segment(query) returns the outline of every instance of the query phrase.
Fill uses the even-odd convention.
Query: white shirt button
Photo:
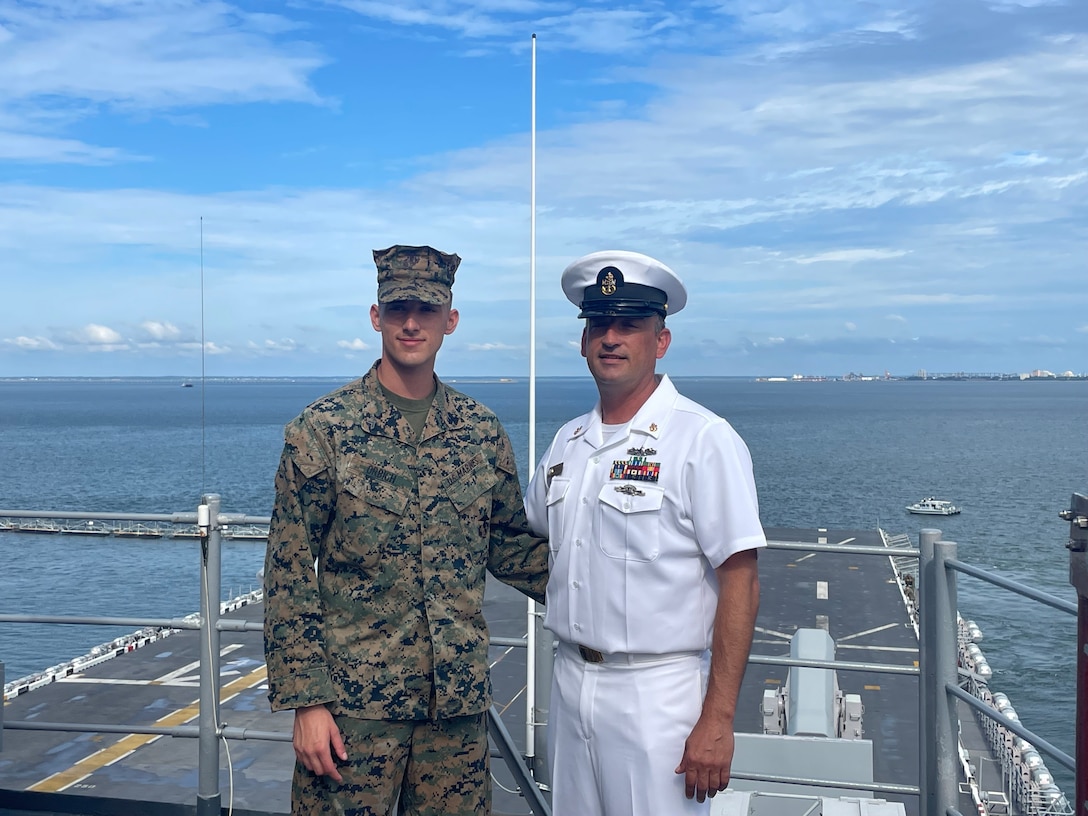
[[[580,624],[576,623],[572,627],[577,631],[581,631],[582,628]]]
[[[572,581],[572,587],[575,589],[579,588],[580,585],[578,581]]]
[[[583,496],[582,499],[582,503],[585,504],[583,505],[588,504],[588,497]]]
[[[582,547],[583,543],[582,539],[576,539],[576,543],[575,541],[577,547]]]
[[[594,464],[598,464],[600,461],[600,457],[598,456],[593,458],[593,462]]]

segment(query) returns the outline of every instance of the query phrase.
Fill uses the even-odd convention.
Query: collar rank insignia
[[[614,460],[610,477],[616,479],[636,481],[655,482],[659,481],[660,463],[648,461],[645,456],[632,456],[626,460]]]
[[[646,492],[630,484],[624,484],[624,485],[614,487],[615,491],[630,496],[640,496],[645,495]]]
[[[659,429],[656,423],[651,423],[650,427],[649,425],[649,429],[651,432],[655,432]]]

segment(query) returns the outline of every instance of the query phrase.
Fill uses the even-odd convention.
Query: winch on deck
[[[729,786],[735,791],[758,791],[762,794],[786,794],[816,796],[825,802],[871,800],[889,805],[889,812],[901,814],[904,806],[874,799],[874,792],[860,787],[874,782],[873,743],[863,738],[861,698],[856,694],[845,694],[839,689],[836,674],[831,668],[790,667],[786,683],[779,691],[766,690],[761,703],[764,734],[737,733],[733,770],[739,774],[780,775],[783,768],[802,769],[805,777],[840,781],[853,787],[837,787],[833,784],[816,787],[788,782],[754,782],[734,777]],[[797,659],[831,661],[835,660],[835,645],[827,630],[800,628],[790,639],[790,657]]]
[[[836,673],[830,669],[797,666],[790,668],[787,681],[780,690],[765,689],[761,706],[764,734],[827,737],[856,740],[861,738],[863,733],[862,722],[863,706],[859,694],[845,694],[839,689]],[[835,643],[826,630],[800,628],[791,639],[790,653],[792,658],[833,661],[835,657]]]

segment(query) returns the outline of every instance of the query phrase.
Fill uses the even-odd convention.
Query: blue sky
[[[0,0],[0,376],[199,375],[202,335],[208,375],[356,375],[380,353],[367,313],[376,289],[370,250],[396,244],[430,244],[464,258],[453,290],[462,321],[439,355],[441,375],[526,375],[529,369],[530,36],[537,33],[537,370],[542,376],[583,374],[575,309],[562,297],[558,274],[578,255],[610,247],[643,251],[669,263],[689,286],[689,306],[670,320],[674,343],[659,369],[674,374],[764,375],[1088,369],[1088,7],[1083,1],[1002,0],[586,2],[555,0],[297,0],[284,4],[181,0]]]

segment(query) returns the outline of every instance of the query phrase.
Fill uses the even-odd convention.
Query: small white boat
[[[952,502],[931,497],[926,497],[919,501],[907,506],[906,509],[910,512],[915,514],[938,515],[950,515],[957,514],[961,512],[959,507],[955,506]]]

